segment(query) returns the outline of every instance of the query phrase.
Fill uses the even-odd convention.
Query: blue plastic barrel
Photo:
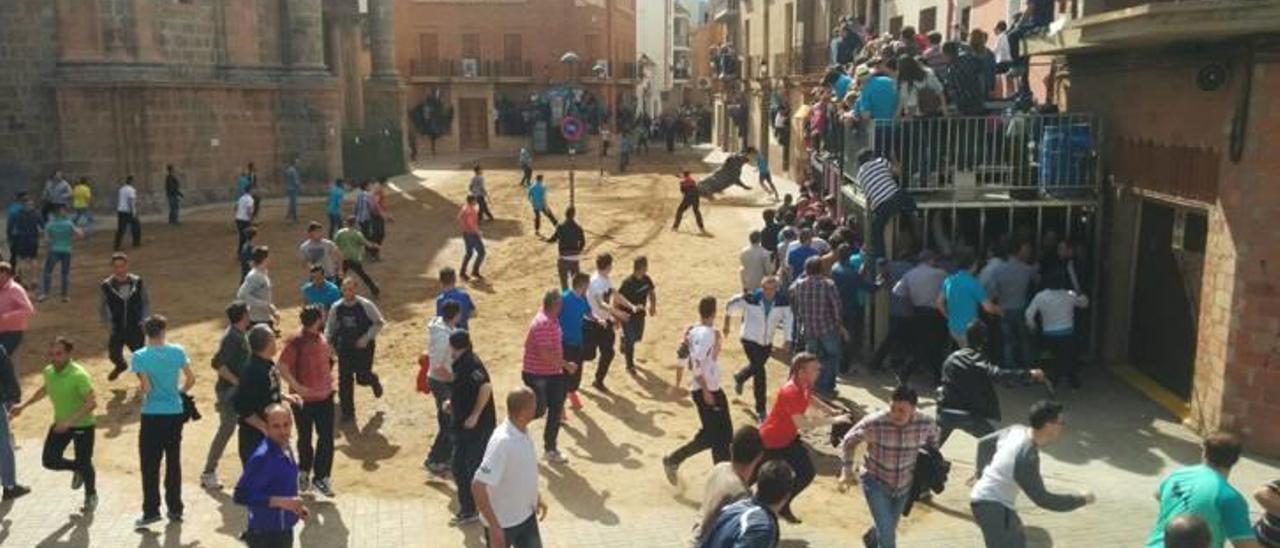
[[[1082,187],[1088,181],[1090,165],[1094,150],[1091,127],[1088,123],[1077,123],[1068,125],[1047,125],[1043,129],[1040,151],[1039,182],[1042,189],[1049,190],[1065,187]]]

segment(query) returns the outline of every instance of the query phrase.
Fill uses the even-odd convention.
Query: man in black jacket
[[[238,428],[238,448],[242,467],[246,464],[266,435],[267,427],[265,411],[271,405],[285,401],[300,405],[302,400],[295,395],[282,396],[279,375],[273,359],[276,354],[276,338],[273,329],[267,325],[257,325],[250,329],[247,335],[251,356],[241,375],[234,400],[235,408],[240,420]]]
[[[562,292],[568,288],[568,283],[572,276],[580,273],[579,262],[585,246],[585,237],[582,229],[575,221],[576,208],[570,205],[565,212],[565,221],[557,226],[554,233],[546,241],[550,243],[558,243],[558,252],[557,271]]]
[[[123,253],[118,252],[113,254],[111,259],[112,275],[103,280],[100,285],[101,295],[100,315],[102,320],[110,326],[110,333],[108,347],[109,357],[114,367],[107,377],[112,382],[129,367],[123,356],[123,349],[127,346],[131,352],[137,351],[146,343],[142,327],[144,320],[150,315],[149,300],[146,288],[141,277],[129,272],[129,258]]]
[[[967,331],[968,346],[960,349],[950,355],[943,363],[939,393],[937,421],[940,429],[939,448],[944,444],[953,430],[959,428],[978,438],[996,431],[990,421],[1000,421],[999,402],[992,381],[1044,382],[1045,376],[1042,370],[1001,369],[990,362],[984,352],[988,340],[986,324],[979,319],[969,324]]]
[[[19,403],[21,398],[21,388],[12,362],[2,346],[0,346],[0,483],[3,487],[3,500],[11,500],[30,493],[30,488],[16,483],[16,460],[10,426],[9,408]]]

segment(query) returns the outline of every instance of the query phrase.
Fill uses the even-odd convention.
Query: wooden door
[[[483,98],[465,98],[459,100],[460,142],[460,148],[464,150],[488,149],[488,125],[487,101]]]

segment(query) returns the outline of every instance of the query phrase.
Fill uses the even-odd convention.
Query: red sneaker
[[[576,410],[582,408],[583,406],[576,390],[568,393],[568,398],[571,404],[571,408]]]

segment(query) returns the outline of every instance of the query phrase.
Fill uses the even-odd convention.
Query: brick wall
[[[1200,91],[1195,85],[1195,74],[1206,62],[1242,58],[1235,49],[1225,46],[1179,56],[1139,52],[1072,59],[1068,103],[1070,111],[1097,113],[1105,125],[1108,154],[1115,154],[1123,141],[1147,141],[1159,145],[1195,147],[1219,154],[1217,201],[1208,205],[1209,231],[1202,280],[1190,421],[1205,431],[1221,428],[1242,433],[1249,448],[1267,455],[1280,455],[1280,398],[1273,389],[1280,384],[1280,289],[1275,282],[1280,264],[1280,232],[1263,228],[1280,214],[1280,188],[1273,184],[1280,176],[1280,97],[1270,91],[1280,84],[1280,65],[1274,59],[1260,58],[1255,70],[1243,154],[1238,163],[1230,161],[1230,129],[1237,104],[1243,93],[1243,63],[1236,63],[1228,85],[1216,91]],[[1106,333],[1127,333],[1130,298],[1124,279],[1132,263],[1133,198],[1122,192],[1114,203],[1109,221],[1104,278],[1110,280],[1100,301]],[[1104,338],[1104,356],[1123,359],[1124,336]]]

